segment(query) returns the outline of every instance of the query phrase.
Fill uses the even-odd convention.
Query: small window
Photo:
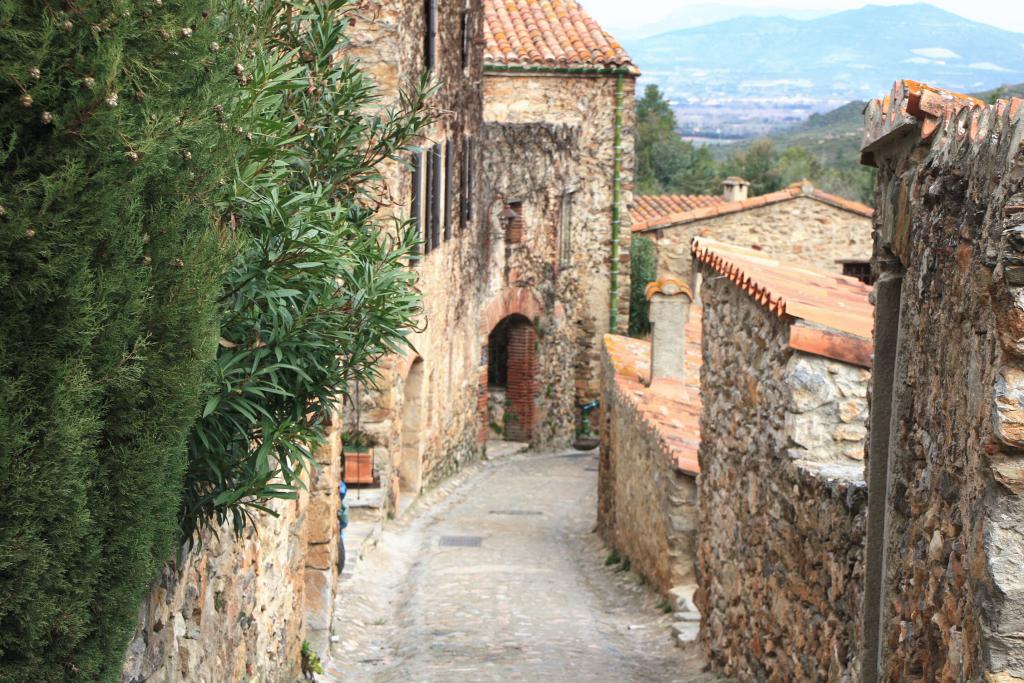
[[[561,198],[559,228],[559,265],[562,267],[567,267],[571,265],[572,259],[572,212],[573,192],[565,192]]]
[[[437,0],[425,0],[424,50],[424,63],[426,71],[432,71],[436,64],[437,20]]]
[[[410,255],[410,265],[414,266],[419,261],[421,252],[423,219],[422,212],[422,180],[423,154],[421,150],[412,154],[411,163],[412,168],[411,177],[411,200],[410,217],[412,224],[412,229],[416,242]]]
[[[506,242],[510,244],[517,244],[522,242],[524,226],[523,215],[523,208],[521,202],[509,202],[502,214],[505,224],[505,228]]]
[[[870,261],[864,260],[854,260],[844,260],[840,261],[843,275],[857,278],[864,283],[869,285],[873,285],[874,281],[872,274]]]

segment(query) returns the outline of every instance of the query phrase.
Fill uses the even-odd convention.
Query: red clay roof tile
[[[680,211],[672,211],[644,217],[633,216],[632,232],[638,232],[654,230],[687,224],[721,215],[725,215],[803,197],[812,199],[828,204],[837,208],[867,217],[873,216],[873,208],[859,202],[849,200],[817,189],[809,181],[798,181],[779,191],[753,197],[740,201],[728,202],[720,201],[703,208],[699,207],[686,208]]]
[[[724,198],[720,195],[698,195],[665,194],[661,195],[639,195],[634,198],[634,202],[630,210],[630,216],[634,224],[659,219],[665,216],[720,204],[724,202]]]
[[[724,243],[708,238],[698,237],[693,240],[692,249],[695,258],[741,287],[759,303],[781,317],[791,321],[798,319],[811,324],[807,326],[790,326],[790,347],[864,367],[871,367],[873,307],[869,300],[871,288],[853,277],[831,274],[797,263],[780,261],[753,250]]]
[[[638,73],[626,52],[614,38],[606,32],[573,0],[484,0],[485,64],[497,65],[560,67],[628,67],[632,72]]]
[[[630,402],[650,429],[654,431],[662,445],[664,453],[680,471],[694,475],[699,474],[698,453],[700,441],[700,416],[702,408],[700,396],[701,336],[702,318],[700,308],[695,305],[690,307],[690,318],[685,330],[686,379],[682,381],[659,379],[650,386],[646,386],[650,373],[650,342],[611,334],[604,335],[605,348],[614,367],[616,388],[622,399]]]

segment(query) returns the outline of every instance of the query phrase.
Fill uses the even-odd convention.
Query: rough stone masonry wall
[[[609,331],[613,167],[616,76],[574,76],[551,74],[516,75],[487,73],[484,79],[484,120],[489,123],[562,125],[577,130],[571,157],[576,192],[573,197],[572,265],[569,277],[558,285],[557,299],[575,311],[570,317],[578,332],[576,395],[580,401],[595,399],[599,391],[600,343],[603,334]],[[635,79],[624,76],[623,90],[622,163],[621,181],[617,331],[624,334],[628,325],[630,221],[627,208],[632,202],[634,157]],[[544,152],[536,143],[520,158],[506,157],[501,161],[512,165],[506,170],[512,177],[528,175],[534,158],[528,155]],[[488,167],[493,170],[500,162],[488,161]],[[501,188],[514,191],[514,183]]]
[[[601,471],[599,485],[598,529],[607,544],[629,559],[632,569],[642,574],[656,590],[667,596],[672,587],[695,584],[697,487],[694,476],[680,471],[675,465],[675,456],[653,425],[642,417],[635,402],[618,388],[610,356],[605,348],[602,353],[602,388]]]
[[[204,683],[227,681],[296,681],[300,675],[302,642],[308,640],[316,652],[327,652],[337,562],[339,455],[339,432],[335,431],[315,456],[320,466],[308,488],[295,501],[277,500],[268,504],[279,516],[262,514],[238,541],[226,525],[217,536],[205,532],[201,550],[182,553],[177,562],[166,564],[140,611],[139,627],[127,650],[122,675],[124,683],[193,681]]]
[[[468,7],[471,55],[468,69],[462,64],[462,3],[439,3],[436,78],[441,87],[428,103],[438,117],[418,142],[425,148],[452,140],[452,235],[416,265],[423,305],[422,329],[409,336],[414,349],[408,355],[421,357],[424,366],[423,413],[421,439],[423,484],[429,486],[480,456],[479,366],[480,362],[479,317],[485,294],[485,236],[479,192],[482,183],[480,131],[482,112],[482,62],[483,14],[481,0],[470,0]],[[424,67],[424,2],[420,0],[373,0],[360,3],[356,22],[348,31],[353,40],[348,52],[378,83],[385,104],[397,105],[399,91],[412,89]],[[384,485],[392,484],[393,492],[401,457],[402,415],[409,358],[392,357],[382,360],[379,390],[362,390],[360,410],[347,410],[344,429],[364,431],[375,441],[374,462]],[[412,193],[409,169],[397,164],[384,164],[381,215],[407,218],[411,211]],[[472,139],[473,213],[465,228],[460,225],[465,147],[461,144],[464,138]],[[397,501],[388,496],[386,503],[391,510]]]
[[[590,357],[600,332],[586,289],[586,281],[575,259],[567,268],[560,263],[558,238],[561,227],[561,202],[566,189],[580,188],[579,127],[560,124],[506,124],[485,123],[481,131],[481,143],[485,150],[481,174],[486,183],[481,192],[481,209],[488,233],[489,266],[485,281],[490,297],[499,297],[506,288],[523,288],[532,292],[541,305],[541,314],[532,320],[536,337],[536,383],[533,440],[538,446],[564,445],[574,437],[576,422],[576,400],[596,395],[586,393],[594,378]],[[508,243],[500,214],[508,201],[522,202],[523,226],[521,243]],[[585,239],[588,234],[588,214],[585,206],[572,213],[573,238]]]
[[[741,246],[760,248],[767,255],[810,263],[827,272],[843,273],[838,259],[870,260],[872,247],[871,234],[871,219],[807,197],[797,198],[718,217],[654,231],[658,255],[658,274],[668,273],[692,282],[691,252],[690,247],[693,237],[700,235]]]
[[[860,657],[864,519],[866,492],[859,463],[835,458],[832,452],[807,451],[796,442],[803,428],[797,425],[806,417],[820,421],[814,410],[857,398],[863,403],[867,376],[857,372],[805,372],[794,367],[805,361],[788,348],[788,324],[763,308],[729,280],[705,272],[701,295],[704,302],[700,474],[698,481],[698,607],[702,613],[701,640],[713,669],[742,680],[803,681],[851,681],[858,678]],[[842,419],[836,413],[828,431],[836,431]],[[791,384],[792,377],[804,374],[802,382]]]
[[[932,139],[921,141],[919,127],[873,155],[878,166],[875,261],[898,301],[898,329],[881,325],[875,336],[898,339],[892,384],[872,386],[872,407],[891,391],[887,516],[881,626],[881,680],[974,681],[1024,681],[1024,463],[1024,253],[1024,150],[1021,145],[1024,125],[1006,102],[981,110],[969,107],[941,122]],[[868,468],[884,466],[886,453],[871,451]],[[884,320],[886,308],[876,307],[876,320]]]

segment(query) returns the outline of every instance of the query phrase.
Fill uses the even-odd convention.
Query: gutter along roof
[[[873,322],[873,307],[869,300],[871,288],[855,278],[827,273],[798,263],[779,261],[755,250],[730,245],[707,238],[694,238],[691,249],[695,259],[724,276],[743,289],[758,303],[790,324],[790,348],[864,367],[870,367],[873,350],[872,334]]]
[[[621,45],[598,25],[574,0],[484,0],[485,71],[543,71],[588,74],[617,73],[637,75],[639,72]]]
[[[779,191],[758,196],[739,201],[714,203],[710,205],[648,217],[632,225],[632,232],[651,231],[723,216],[799,198],[809,198],[868,218],[872,217],[874,212],[872,208],[864,204],[846,199],[817,189],[809,181],[798,181]]]

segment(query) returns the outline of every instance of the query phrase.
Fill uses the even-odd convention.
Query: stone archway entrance
[[[532,440],[535,414],[537,355],[536,343],[537,338],[533,323],[523,315],[513,314],[501,320],[489,333],[487,347],[487,388],[488,396],[486,421],[495,435],[511,441],[528,442]]]
[[[412,364],[404,382],[401,418],[401,439],[399,465],[399,485],[402,492],[418,493],[422,487],[423,470],[423,447],[422,440],[424,408],[423,403],[424,375],[422,359],[417,358]]]

